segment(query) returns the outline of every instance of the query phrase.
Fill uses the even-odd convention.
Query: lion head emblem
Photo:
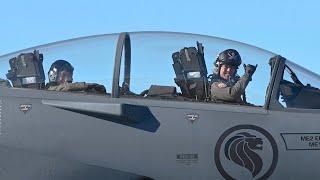
[[[257,138],[257,137],[246,132],[241,132],[243,133],[239,133],[232,137],[226,142],[224,152],[227,159],[247,169],[251,172],[252,176],[253,177],[254,177],[258,174],[259,174],[263,166],[263,162],[261,158],[255,151],[262,150],[262,146],[263,142],[261,138]]]

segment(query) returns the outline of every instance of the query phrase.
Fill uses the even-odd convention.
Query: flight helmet
[[[228,49],[220,53],[219,54],[215,62],[215,67],[219,67],[224,64],[236,67],[236,69],[240,66],[242,62],[240,54],[235,50],[233,49]]]
[[[49,83],[61,84],[62,83],[67,82],[71,83],[73,80],[73,72],[74,68],[73,67],[68,61],[64,60],[56,60],[51,66],[48,72]]]

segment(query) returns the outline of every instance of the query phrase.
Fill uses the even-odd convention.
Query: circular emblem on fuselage
[[[278,159],[278,149],[275,141],[271,134],[264,129],[260,127],[253,125],[238,125],[227,130],[221,135],[216,144],[215,148],[214,157],[215,163],[219,172],[224,178],[229,179],[266,179],[272,174],[276,167]]]

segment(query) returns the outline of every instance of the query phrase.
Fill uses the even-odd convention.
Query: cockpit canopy
[[[242,43],[221,38],[193,34],[164,32],[135,32],[130,34],[131,49],[130,80],[130,92],[138,95],[142,92],[149,89],[154,85],[175,87],[178,94],[181,93],[181,89],[175,81],[176,74],[173,66],[174,62],[172,58],[174,53],[186,47],[193,47],[197,48],[197,42],[202,44],[205,64],[209,75],[215,72],[214,62],[219,53],[227,49],[235,49],[241,54],[242,64],[258,65],[257,69],[253,77],[246,90],[246,97],[247,101],[257,106],[265,106],[267,90],[271,79],[271,67],[269,64],[269,59],[277,55],[273,53],[253,46]],[[115,58],[119,34],[107,34],[80,38],[57,42],[30,48],[0,56],[0,79],[7,79],[8,70],[10,70],[9,60],[17,56],[22,53],[29,53],[36,50],[43,55],[43,66],[45,77],[45,83],[48,83],[48,71],[52,63],[57,60],[62,59],[67,61],[74,67],[73,78],[74,82],[94,82],[105,86],[107,93],[111,93],[112,89],[114,76]],[[316,89],[320,87],[320,76],[297,65],[286,59],[285,63],[297,76],[304,86],[308,86],[308,84]],[[123,54],[121,63],[120,82],[125,79],[125,56]],[[240,76],[244,75],[244,70],[241,64],[236,73]],[[291,75],[284,73],[283,79],[290,80]],[[285,107],[291,107],[285,102],[280,103]],[[197,71],[189,75],[192,76],[198,76]],[[283,95],[280,93],[279,102]],[[123,86],[121,82],[119,86]]]

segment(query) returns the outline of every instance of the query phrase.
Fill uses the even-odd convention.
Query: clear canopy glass
[[[246,90],[247,101],[256,105],[262,106],[265,102],[266,91],[270,80],[270,70],[269,59],[277,54],[246,44],[230,40],[215,37],[193,34],[165,32],[134,32],[130,34],[131,42],[131,80],[130,91],[139,94],[143,91],[150,88],[150,85],[175,86],[179,92],[179,88],[174,82],[175,74],[173,67],[172,53],[179,51],[185,47],[196,47],[197,42],[202,43],[204,50],[205,61],[208,71],[208,75],[213,73],[213,64],[220,52],[227,49],[235,49],[240,53],[242,60],[242,64],[258,65],[257,69],[253,77]],[[98,83],[104,85],[109,94],[111,91],[116,47],[119,34],[102,35],[92,36],[63,41],[30,48],[5,55],[0,56],[0,78],[6,79],[6,74],[10,68],[9,63],[10,59],[22,53],[29,53],[37,50],[44,55],[44,61],[43,65],[46,76],[46,82],[48,82],[47,73],[52,63],[59,59],[66,60],[72,64],[74,68],[73,82],[83,82]],[[306,77],[312,79],[312,85],[319,87],[319,76],[299,66],[288,61],[291,66],[301,70]],[[237,75],[241,76],[245,73],[242,65],[238,69]],[[123,72],[121,72],[120,83],[123,78]]]

